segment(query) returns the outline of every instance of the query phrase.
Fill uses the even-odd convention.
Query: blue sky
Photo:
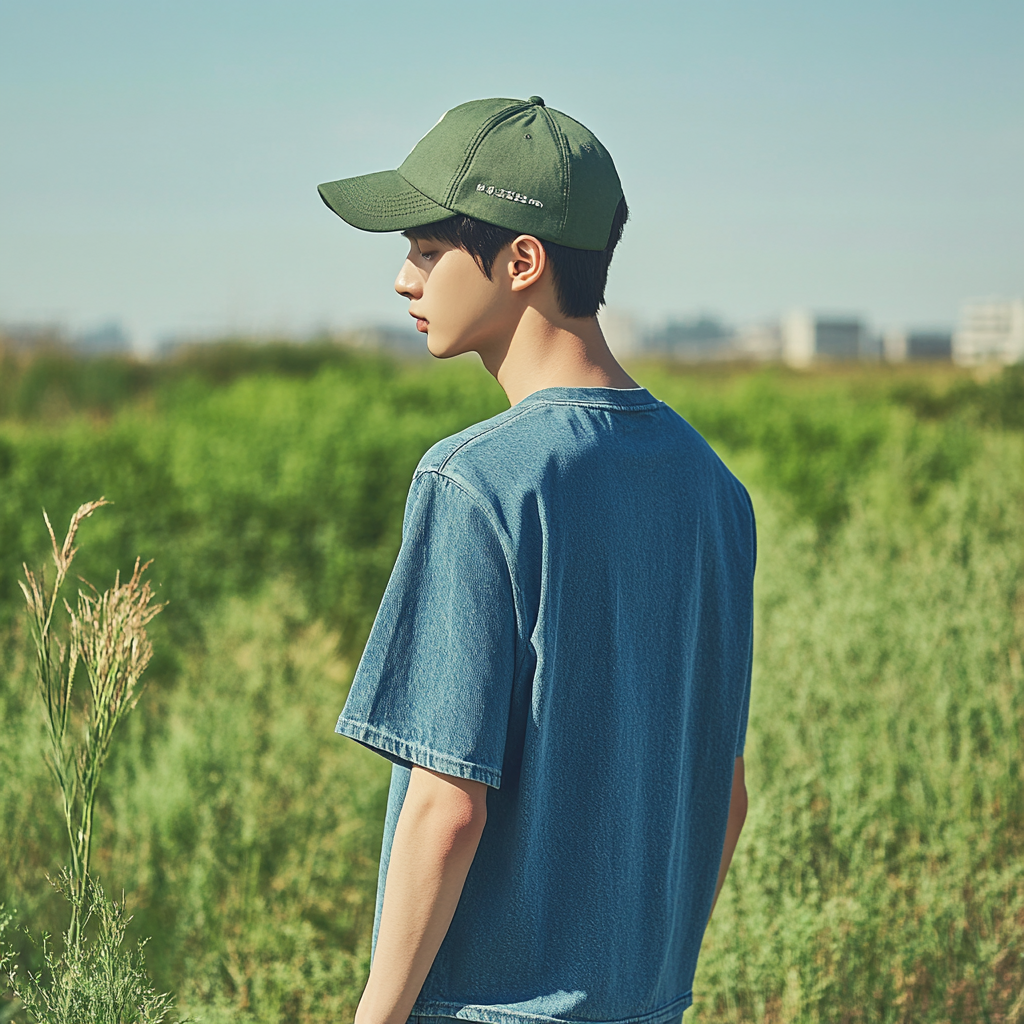
[[[1019,0],[810,2],[620,3],[333,3],[215,0],[54,2],[6,0],[0,5],[0,321],[59,320],[78,328],[120,318],[143,345],[170,333],[226,330],[291,330],[405,320],[404,304],[390,289],[405,247],[400,238],[356,233],[323,208],[314,188],[319,181],[396,166],[445,109],[472,97],[538,95],[593,128],[615,157],[633,215],[612,271],[608,303],[651,322],[709,311],[738,323],[772,316],[795,305],[865,315],[877,326],[949,324],[967,297],[1024,294],[1024,6]]]

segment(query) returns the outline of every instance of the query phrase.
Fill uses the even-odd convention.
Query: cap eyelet
[[[524,135],[525,140],[530,140],[532,139],[532,135],[528,133]]]

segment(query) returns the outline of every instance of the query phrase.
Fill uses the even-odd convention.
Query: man
[[[401,550],[337,728],[394,762],[381,861],[372,967],[355,1024],[391,1024],[459,1018],[495,1024],[669,1022],[686,1010],[703,932],[732,856],[746,810],[742,754],[749,696],[755,544],[752,509],[746,492],[692,428],[628,376],[605,345],[596,317],[627,210],[612,159],[593,133],[535,97],[471,101],[447,112],[398,169],[320,185],[327,206],[359,229],[404,232],[411,249],[394,285],[437,358],[475,351],[509,396],[510,409],[435,445],[420,462],[408,497]]]

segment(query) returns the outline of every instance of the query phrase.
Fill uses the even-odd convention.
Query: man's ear
[[[535,284],[542,276],[546,268],[547,258],[543,243],[534,236],[520,235],[511,243],[511,258],[508,264],[508,272],[511,279],[511,287],[513,291],[521,291]]]

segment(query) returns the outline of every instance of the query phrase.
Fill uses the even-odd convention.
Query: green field
[[[125,891],[157,986],[177,993],[179,1010],[219,1022],[337,1022],[350,1019],[365,973],[388,767],[332,730],[399,543],[404,494],[417,459],[435,440],[505,407],[502,392],[474,362],[398,364],[324,345],[219,345],[164,364],[0,358],[0,900],[36,933],[62,931],[65,909],[46,881],[64,863],[63,825],[43,757],[43,734],[17,583],[22,560],[41,565],[49,555],[41,508],[62,528],[79,503],[103,495],[116,502],[83,525],[75,569],[102,588],[143,554],[168,606],[150,628],[156,652],[143,698],[118,740],[101,789],[94,866],[108,890]],[[751,813],[704,947],[688,1022],[1024,1022],[1024,372],[1017,368],[979,379],[949,369],[892,371],[879,368],[795,374],[775,369],[689,369],[636,365],[634,375],[700,429],[752,492],[759,523],[756,660],[746,765]],[[39,951],[16,935],[23,963],[38,964]],[[0,1000],[0,1023],[16,1008]]]

